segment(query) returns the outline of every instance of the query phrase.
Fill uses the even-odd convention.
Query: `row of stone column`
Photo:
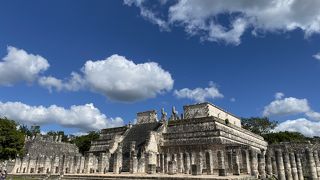
[[[46,174],[51,173],[49,174],[71,173],[79,173],[84,171],[84,168],[85,160],[83,156],[65,156],[67,155],[56,156],[52,157],[39,155],[35,158],[29,157],[31,156],[26,156],[22,159],[18,158],[16,160],[15,166],[13,172],[11,173],[37,173]]]
[[[224,150],[218,151],[214,157],[213,151],[210,150],[194,152],[183,152],[171,154],[169,153],[162,153],[158,154],[157,159],[158,157],[157,163],[158,171],[159,173],[172,174],[180,173],[198,175],[205,173],[210,175],[214,174],[214,170],[218,171],[218,176],[235,175],[239,175],[242,173],[246,174],[250,174],[252,171],[254,175],[259,175],[258,168],[258,160],[257,153],[251,153],[249,157],[249,151],[247,150],[234,149],[236,150],[230,150],[226,154]],[[263,164],[264,160],[261,155],[259,166],[263,175],[263,171],[264,167]],[[225,155],[229,156],[228,157],[228,162],[225,162]],[[218,159],[214,159],[215,156]],[[228,167],[225,167],[227,163]],[[243,156],[240,158],[241,154]],[[240,159],[242,160],[240,163]]]
[[[319,156],[318,151],[314,151],[307,148],[301,152],[297,153],[288,151],[287,150],[283,151],[282,149],[278,148],[279,149],[270,150],[266,155],[266,174],[270,176],[274,175],[280,180],[303,180],[305,176],[312,180],[317,180],[320,176],[320,167]],[[301,163],[304,162],[304,164]]]

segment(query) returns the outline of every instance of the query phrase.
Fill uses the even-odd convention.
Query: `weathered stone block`
[[[191,167],[191,174],[194,175],[200,175],[200,172],[199,174],[200,170],[200,166],[195,164],[192,164]]]
[[[148,164],[148,169],[147,173],[150,174],[155,174],[156,172],[156,165],[154,164]]]
[[[169,161],[168,164],[168,172],[169,170],[168,174],[170,175],[172,175],[176,174],[176,165],[175,161]]]

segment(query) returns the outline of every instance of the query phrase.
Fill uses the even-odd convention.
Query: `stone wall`
[[[227,121],[232,124],[236,126],[241,127],[241,119],[232,114],[226,111],[221,108],[214,105],[206,102],[207,103],[202,103],[191,105],[185,106],[183,107],[184,111],[184,119],[191,119],[207,117],[213,116],[211,117],[216,117],[222,120]]]
[[[18,157],[14,160],[9,161],[7,168],[8,168],[8,172],[15,173],[26,173],[49,174],[74,173],[84,171],[82,165],[80,160],[82,156],[78,151],[78,148],[73,144],[61,142],[61,136],[57,137],[46,137],[38,135],[34,137],[27,137],[25,145],[25,155],[22,157]]]

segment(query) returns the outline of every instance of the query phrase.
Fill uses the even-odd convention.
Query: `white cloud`
[[[284,93],[280,92],[277,92],[275,95],[275,99],[279,100],[283,98],[285,96]]]
[[[180,90],[176,90],[174,91],[174,95],[178,98],[187,98],[193,100],[197,102],[203,102],[209,99],[223,98],[223,95],[221,94],[216,86],[210,82],[209,85],[209,87],[205,88],[201,88],[199,87],[194,89],[184,88]]]
[[[130,6],[134,5],[140,7],[140,12],[141,16],[148,20],[152,23],[158,25],[161,29],[162,30],[169,30],[168,23],[160,18],[157,17],[156,13],[155,13],[147,8],[146,8],[141,4],[145,1],[141,0],[134,1],[130,0],[124,0],[124,4]],[[161,4],[163,5],[167,2],[162,1]]]
[[[100,93],[111,99],[121,101],[133,101],[145,99],[154,97],[158,94],[171,90],[174,82],[172,78],[170,73],[162,69],[158,64],[154,62],[150,62],[139,64],[135,64],[133,61],[129,60],[122,56],[117,55],[113,55],[104,60],[94,61],[87,61],[82,69],[84,74],[84,78],[89,88],[96,92]]]
[[[299,118],[301,119],[292,120],[288,120],[281,123],[275,128],[275,131],[284,131],[299,132],[307,136],[311,137],[316,136],[320,136],[320,122],[314,122],[304,118]]]
[[[82,76],[77,73],[73,72],[71,74],[71,78],[68,79],[64,81],[61,80],[51,76],[46,77],[44,76],[39,78],[38,81],[39,85],[48,89],[51,93],[53,90],[54,89],[58,91],[64,90],[69,91],[77,91],[85,87],[85,82],[82,77]]]
[[[15,48],[16,47],[9,46],[7,49],[7,55],[0,62],[0,85],[8,86],[12,86],[15,82],[16,83],[24,81],[30,83],[39,77],[38,76],[38,75],[49,68],[49,64],[47,60],[39,55],[29,54],[25,51],[24,50]]]
[[[138,64],[136,64],[132,61],[127,59],[123,56],[113,55],[103,60],[93,61],[89,59],[82,68],[80,73],[72,72],[70,77],[65,79],[61,79],[51,76],[38,75],[49,68],[49,64],[46,59],[38,55],[29,54],[24,50],[9,46],[8,49],[8,53],[0,63],[0,85],[10,86],[21,81],[32,82],[37,79],[39,85],[46,88],[51,92],[54,90],[59,91],[77,91],[83,89],[88,89],[106,96],[107,98],[118,101],[130,102],[154,97],[158,94],[171,90],[174,83],[170,73],[162,69],[160,65],[154,62],[149,62]]]
[[[290,98],[278,99],[277,99],[271,102],[269,105],[265,106],[263,113],[263,116],[277,116],[288,115],[292,115],[296,114],[309,112],[311,110],[308,104],[308,103],[307,99],[299,99],[292,97],[288,97]]]
[[[320,52],[318,53],[314,55],[313,54],[313,58],[318,59],[316,60],[320,60]]]
[[[179,0],[174,3],[166,3],[162,1],[157,4],[144,0],[124,0],[126,5],[134,5],[140,8],[140,12],[141,16],[158,25],[162,28],[163,24],[168,27],[178,26],[182,26],[189,35],[199,35],[203,40],[223,42],[238,45],[241,41],[241,37],[247,30],[251,30],[254,35],[259,33],[274,32],[286,32],[298,29],[302,30],[307,37],[320,32],[320,0],[314,0],[303,1],[299,0],[263,0],[259,1],[245,0],[230,1],[220,0]],[[224,20],[221,19],[223,15]],[[146,11],[149,13],[144,13]]]
[[[65,127],[70,127],[79,128],[83,130],[96,130],[104,128],[111,127],[119,126],[123,125],[123,121],[120,117],[112,118],[108,118],[103,114],[92,104],[78,105],[74,105],[67,109],[65,108],[54,105],[48,107],[40,106],[32,106],[18,102],[0,102],[0,115],[17,121],[24,124],[50,124],[55,123]]]
[[[231,103],[232,102],[235,102],[237,100],[234,98],[230,98]]]
[[[133,61],[129,60],[122,56],[117,55],[113,55],[104,60],[93,61],[88,60],[82,68],[81,76],[77,73],[72,73],[72,77],[64,81],[51,76],[47,77],[43,77],[39,79],[39,84],[44,87],[48,88],[51,92],[54,88],[58,91],[62,90],[73,91],[77,91],[81,89],[89,89],[93,91],[104,95],[108,98],[118,101],[130,102],[154,97],[158,94],[171,90],[173,86],[174,81],[172,78],[170,73],[162,69],[161,66],[154,62],[151,62],[136,64]]]
[[[306,113],[306,116],[311,119],[313,120],[320,121],[320,113],[318,112],[317,112],[310,110],[310,111]]]

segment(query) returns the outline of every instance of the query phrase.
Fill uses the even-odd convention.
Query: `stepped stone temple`
[[[115,175],[119,174],[176,175],[195,176],[199,175],[211,177],[226,176],[245,176],[253,179],[258,178],[263,179],[269,177],[275,177],[281,180],[301,180],[305,178],[314,180],[320,178],[320,164],[318,152],[320,148],[316,145],[310,144],[289,144],[285,143],[269,146],[262,137],[242,128],[240,119],[228,112],[210,103],[202,103],[183,106],[184,112],[180,116],[174,107],[169,118],[162,108],[159,120],[155,110],[137,113],[137,123],[133,125],[129,124],[121,127],[102,129],[98,140],[91,142],[91,149],[82,157],[74,145],[60,142],[61,137],[48,139],[34,138],[26,140],[26,155],[11,162],[10,170],[12,174],[29,173],[42,173],[70,175],[98,175],[103,176],[109,174]]]

